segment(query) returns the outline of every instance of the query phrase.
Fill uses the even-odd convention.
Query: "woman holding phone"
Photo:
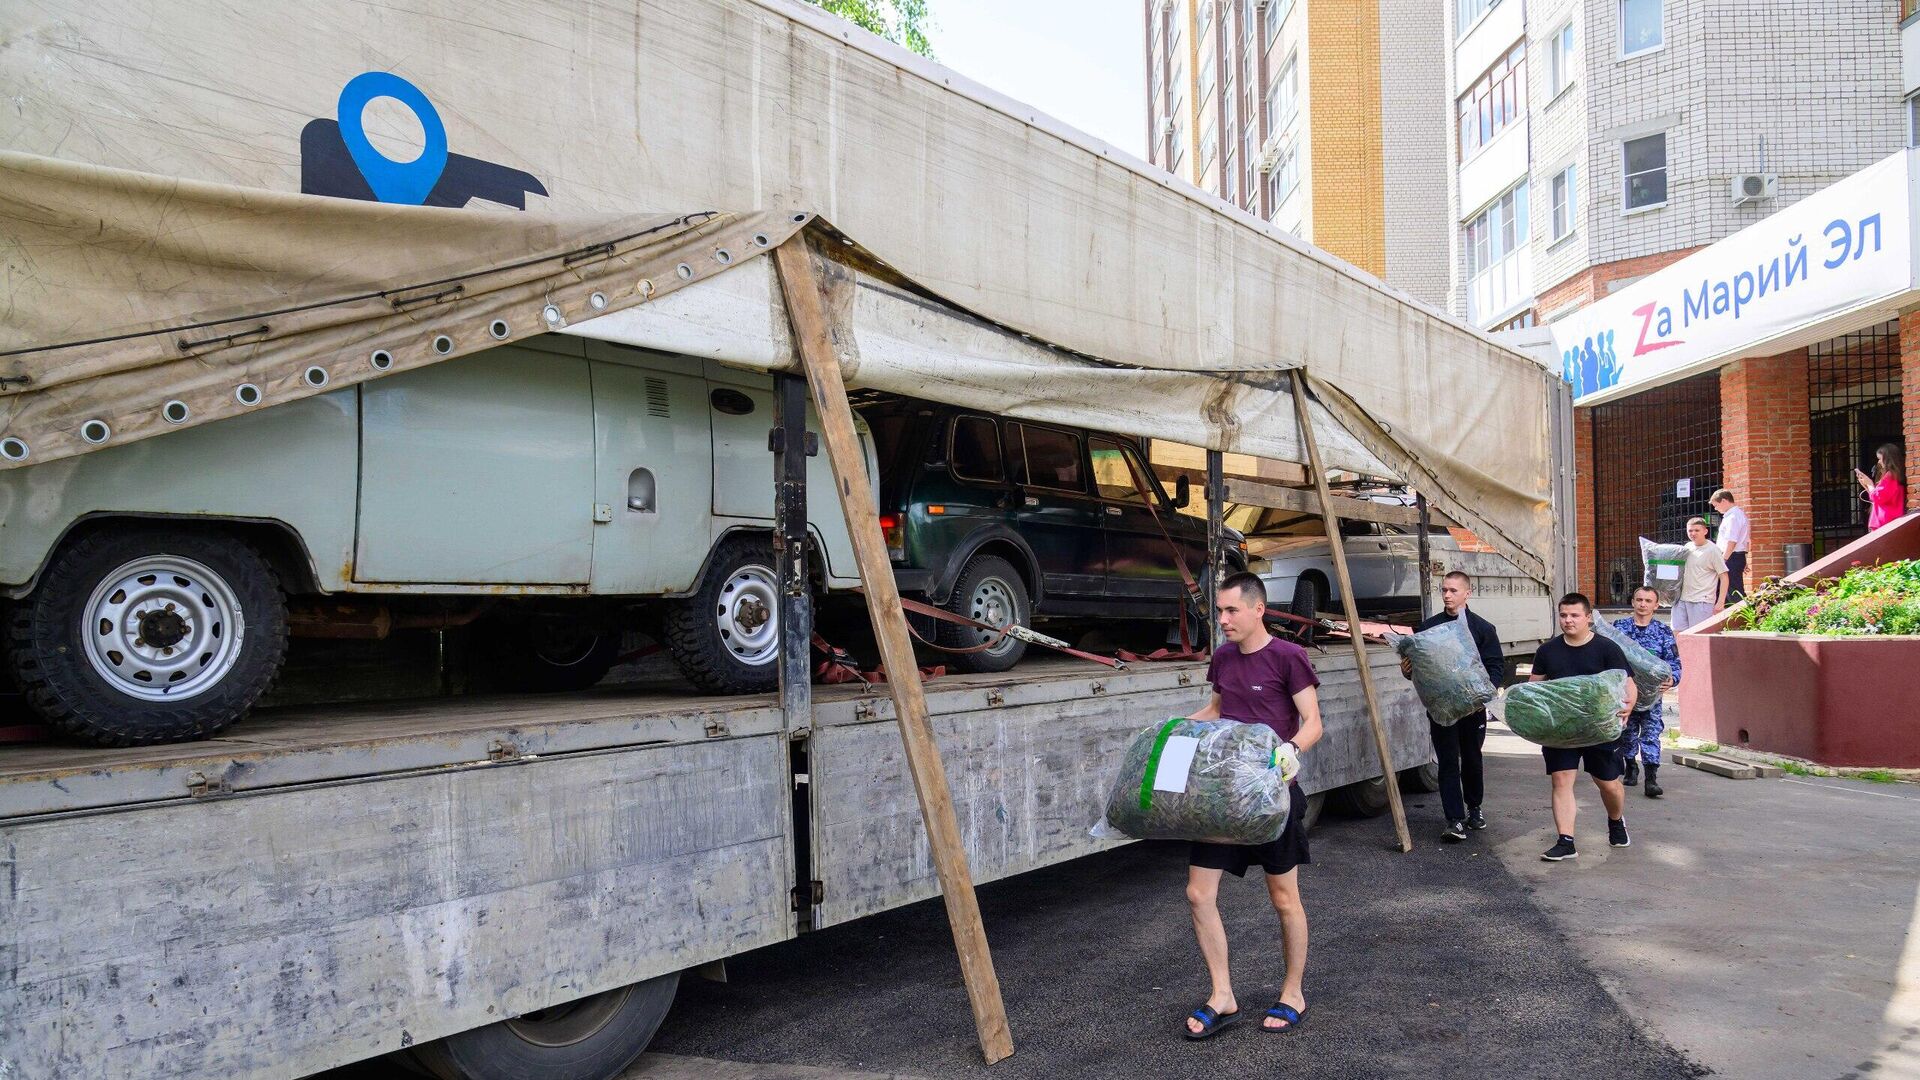
[[[1855,478],[1863,490],[1863,496],[1871,507],[1867,523],[1869,531],[1874,531],[1905,514],[1905,494],[1906,482],[1902,449],[1894,444],[1884,444],[1876,452],[1875,468],[1871,476],[1856,467],[1854,471]]]

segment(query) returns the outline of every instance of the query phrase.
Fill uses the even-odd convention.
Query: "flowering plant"
[[[1729,619],[1728,628],[1824,636],[1920,635],[1920,560],[1905,560],[1866,566],[1857,562],[1841,577],[1795,584],[1769,577]]]

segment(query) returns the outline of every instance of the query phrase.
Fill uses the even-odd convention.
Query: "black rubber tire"
[[[554,1023],[582,1009],[606,1007],[612,1010],[601,1025],[583,1038],[559,1045],[541,1045],[522,1033],[538,1022],[528,1018],[491,1024],[413,1048],[410,1052],[415,1062],[443,1080],[611,1080],[624,1071],[645,1051],[671,1007],[680,976],[678,972],[571,1002]]]
[[[1304,831],[1310,834],[1316,827],[1322,815],[1327,799],[1327,792],[1317,792],[1307,796],[1302,821],[1302,827]]]
[[[1388,790],[1382,777],[1376,777],[1371,779],[1344,786],[1335,793],[1339,808],[1343,813],[1362,818],[1374,818],[1386,812],[1390,806]]]
[[[1022,577],[1011,563],[999,556],[983,555],[971,559],[959,577],[945,608],[953,613],[985,622],[992,622],[972,608],[971,599],[982,583],[996,578],[1006,590],[1014,608],[1012,622],[1028,627],[1031,617],[1031,602]],[[1009,636],[999,649],[967,654],[942,654],[947,666],[961,672],[989,673],[1010,670],[1024,655],[1028,643]],[[937,642],[947,648],[963,648],[979,645],[985,632],[942,621]]]
[[[219,533],[145,524],[97,529],[57,549],[32,594],[10,610],[6,625],[7,660],[14,678],[31,709],[58,731],[95,745],[126,747],[207,739],[241,719],[274,682],[285,659],[288,635],[287,600],[272,565],[247,541]],[[135,559],[161,555],[192,559],[221,577],[235,596],[244,624],[241,653],[225,679],[184,701],[150,702],[121,693],[92,669],[79,638],[85,606],[101,578]]]
[[[759,693],[777,689],[779,658],[777,650],[762,664],[745,664],[730,651],[716,623],[716,614],[723,602],[726,583],[739,571],[755,564],[772,573],[776,566],[770,536],[757,534],[737,534],[724,539],[714,549],[701,587],[691,598],[668,602],[665,612],[662,639],[677,667],[690,682],[705,692],[717,694]],[[771,615],[777,624],[777,611]]]
[[[1428,762],[1423,765],[1413,768],[1400,771],[1399,777],[1403,791],[1418,793],[1433,793],[1439,791],[1440,786],[1438,762]]]
[[[1305,618],[1315,618],[1326,600],[1327,590],[1317,577],[1303,576],[1297,580],[1288,609],[1294,615]]]
[[[527,693],[550,693],[585,690],[601,681],[620,656],[621,633],[610,626],[568,619],[563,615],[541,614],[516,616],[494,626],[497,635],[491,653],[501,688]]]

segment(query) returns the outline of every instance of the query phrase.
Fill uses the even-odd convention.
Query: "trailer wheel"
[[[494,654],[501,683],[509,689],[534,693],[577,691],[593,687],[611,670],[620,654],[621,635],[618,630],[591,621],[548,614],[543,614],[514,620],[501,627]]]
[[[971,560],[962,572],[946,607],[952,613],[994,626],[1013,624],[1027,625],[1031,616],[1031,603],[1022,578],[1012,564],[1000,556],[980,556]],[[1011,669],[1023,656],[1028,643],[1010,636],[1002,638],[994,648],[975,653],[948,655],[947,663],[961,672],[1001,672]],[[949,648],[976,647],[992,637],[987,631],[941,622],[939,643]]]
[[[1325,792],[1316,792],[1306,797],[1303,809],[1302,826],[1303,830],[1310,834],[1317,826],[1323,812],[1327,796]]]
[[[53,727],[98,746],[128,746],[206,739],[241,718],[277,677],[287,649],[287,605],[273,568],[252,545],[236,537],[161,526],[104,529],[85,535],[57,550],[32,595],[12,609],[5,628],[11,670],[29,705]]]
[[[1434,793],[1440,790],[1439,770],[1437,762],[1429,762],[1420,766],[1400,771],[1399,776],[1403,791],[1422,793]]]
[[[715,549],[700,589],[691,598],[670,603],[665,616],[664,643],[683,674],[700,689],[712,693],[731,694],[769,691],[777,688],[779,651],[778,582],[770,536],[736,535],[723,540]]]
[[[442,1080],[611,1080],[629,1067],[645,1050],[670,1009],[680,976],[677,972],[464,1032],[411,1049],[414,1060]]]
[[[1390,806],[1388,790],[1384,778],[1377,777],[1345,786],[1336,793],[1339,807],[1343,812],[1362,818],[1376,817],[1386,812]]]

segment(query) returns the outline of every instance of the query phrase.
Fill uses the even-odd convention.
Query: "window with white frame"
[[[1474,276],[1488,269],[1519,249],[1528,239],[1528,183],[1524,181],[1504,193],[1467,224],[1466,241],[1469,275]]]
[[[1920,95],[1916,95],[1906,99],[1908,126],[1907,147],[1920,147]]]
[[[1576,166],[1571,165],[1554,175],[1550,182],[1551,216],[1551,239],[1556,242],[1570,235],[1576,227],[1577,199]]]
[[[1293,0],[1275,0],[1267,5],[1266,17],[1266,47],[1271,48],[1277,39],[1282,25],[1295,4]]]
[[[1298,108],[1298,54],[1296,50],[1284,63],[1269,92],[1269,106],[1271,121],[1274,130],[1282,130],[1294,116]]]
[[[1548,42],[1548,73],[1549,99],[1556,96],[1572,82],[1575,76],[1574,27],[1571,19],[1551,35]]]
[[[1281,152],[1274,169],[1268,179],[1269,206],[1272,211],[1277,211],[1287,198],[1298,188],[1300,181],[1300,172],[1296,145],[1287,145]]]
[[[1456,10],[1457,18],[1456,27],[1457,33],[1463,35],[1485,13],[1498,4],[1501,0],[1457,0]]]
[[[1667,201],[1668,185],[1666,136],[1664,132],[1622,142],[1624,186],[1624,210],[1632,210],[1662,205]]]
[[[1496,61],[1457,101],[1459,124],[1459,158],[1464,162],[1498,134],[1525,115],[1527,106],[1526,46],[1523,40]]]
[[[1659,48],[1664,43],[1663,14],[1664,0],[1618,0],[1620,31],[1620,56],[1629,57]]]
[[[1217,152],[1217,128],[1212,109],[1208,108],[1207,117],[1202,129],[1196,175],[1203,176],[1212,163]]]

